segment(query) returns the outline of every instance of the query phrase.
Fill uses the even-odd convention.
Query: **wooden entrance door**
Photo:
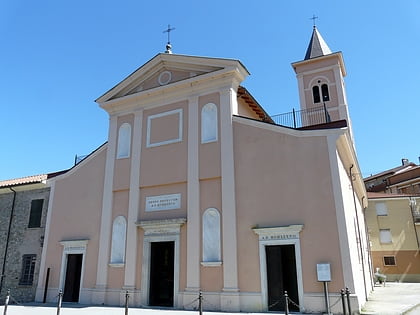
[[[267,277],[268,301],[268,311],[285,311],[285,304],[284,291],[287,291],[289,298],[291,299],[297,304],[299,303],[298,294],[297,277],[296,268],[295,249],[294,245],[274,245],[265,247],[266,253]],[[300,311],[293,303],[289,303],[289,310],[294,311]]]
[[[78,302],[79,300],[80,285],[82,264],[83,258],[83,254],[67,254],[67,265],[66,272],[64,289],[63,296],[63,302]]]
[[[173,307],[174,289],[174,241],[169,242],[151,242],[150,280],[149,303],[152,306],[166,306]]]

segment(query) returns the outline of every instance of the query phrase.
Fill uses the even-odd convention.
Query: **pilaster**
[[[138,216],[140,187],[140,171],[141,157],[142,137],[142,133],[143,109],[135,112],[132,140],[131,167],[130,185],[128,210],[127,227],[127,239],[125,259],[124,289],[131,290],[135,289],[136,269],[137,245],[137,228],[136,224]]]
[[[239,311],[238,279],[237,258],[237,239],[236,216],[235,184],[234,169],[233,132],[232,114],[237,106],[236,92],[231,87],[222,91],[220,96],[221,98],[221,135],[220,139],[221,143],[221,171],[222,177],[221,181],[222,187],[222,224],[223,246],[223,285],[222,310]]]
[[[307,102],[305,94],[305,88],[304,84],[303,75],[301,74],[297,74],[298,85],[298,89],[300,102],[300,107],[302,110],[306,110],[307,109],[307,105],[306,102]]]
[[[199,181],[199,126],[198,121],[199,117],[198,104],[198,96],[189,98],[188,111],[188,166],[187,199],[187,286],[185,290],[196,296],[200,286],[200,228],[200,211],[199,196],[200,192]]]
[[[100,233],[97,272],[96,289],[92,295],[92,304],[101,304],[105,302],[105,293],[107,282],[110,243],[111,229],[112,211],[113,189],[113,183],[117,134],[117,116],[110,116],[110,123],[108,139],[108,144],[105,170],[103,194],[102,209]]]
[[[51,223],[52,209],[54,201],[55,191],[55,182],[53,181],[51,185],[49,197],[47,216],[45,226],[45,230],[44,241],[42,250],[40,266],[38,278],[38,283],[36,292],[35,301],[43,301],[43,296],[45,285],[45,281],[44,274],[46,270],[45,265],[46,267],[46,257],[48,248],[49,240],[50,229]]]

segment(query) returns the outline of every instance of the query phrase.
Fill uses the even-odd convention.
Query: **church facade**
[[[341,288],[349,287],[354,310],[361,307],[371,289],[371,275],[363,215],[363,208],[367,202],[363,181],[356,174],[360,174],[353,142],[343,80],[345,69],[341,53],[331,53],[315,27],[305,60],[292,64],[297,75],[301,108],[306,111],[323,105],[329,119],[321,125],[308,124],[305,128],[291,128],[276,124],[240,83],[250,74],[239,60],[197,57],[166,53],[157,55],[95,101],[109,113],[109,137],[106,143],[66,173],[50,181],[51,189],[46,231],[37,292],[37,301],[47,292],[47,300],[53,301],[61,288],[64,301],[88,304],[121,305],[128,290],[131,306],[150,306],[196,309],[199,292],[203,294],[204,309],[228,311],[261,311],[284,310],[284,290],[294,303],[288,308],[298,311],[324,311],[323,280],[327,280],[331,297],[338,297]]]

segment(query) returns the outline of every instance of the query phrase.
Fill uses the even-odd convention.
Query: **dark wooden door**
[[[83,254],[67,254],[67,267],[66,272],[64,289],[63,296],[63,302],[78,302],[79,300],[80,285]]]
[[[297,304],[299,303],[298,294],[297,277],[296,268],[295,249],[294,245],[276,245],[272,246],[266,246],[267,281],[268,297],[268,311],[285,311],[285,302],[284,293],[286,290],[290,299]],[[289,303],[289,310],[294,311],[300,311],[293,303]]]
[[[174,242],[151,242],[150,280],[149,303],[152,306],[166,306],[173,307],[174,287]]]

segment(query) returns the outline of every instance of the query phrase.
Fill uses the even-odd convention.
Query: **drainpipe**
[[[412,216],[413,222],[414,231],[416,238],[418,249],[420,249],[419,237],[418,237],[417,233],[416,224],[416,220],[414,214],[415,210],[416,200],[415,196],[410,196],[409,199],[409,203]]]
[[[368,228],[368,223],[367,225],[366,217],[365,212],[366,214],[367,207],[363,207],[365,229],[367,245],[368,255],[367,254],[368,260],[369,272],[371,276],[371,284],[372,288],[374,288],[373,275],[374,277],[373,270],[373,266],[371,254],[370,239]],[[365,198],[365,196],[363,196],[362,199],[362,206],[364,205],[363,201]]]
[[[368,293],[366,287],[366,278],[365,273],[364,258],[362,245],[362,241],[360,229],[356,200],[354,187],[353,180],[352,168],[354,167],[354,164],[352,164],[349,170],[350,174],[350,178],[352,190],[356,217],[357,227],[357,231],[360,244],[360,252],[362,263],[362,270],[364,283],[365,299],[367,302],[368,298]]]
[[[3,288],[3,286],[5,275],[5,270],[7,257],[9,241],[11,232],[12,222],[14,213],[16,197],[16,192],[12,187],[8,187],[13,193],[13,198],[12,205],[9,222],[7,235],[6,240],[4,255],[2,267],[2,271],[0,275],[0,295]]]

